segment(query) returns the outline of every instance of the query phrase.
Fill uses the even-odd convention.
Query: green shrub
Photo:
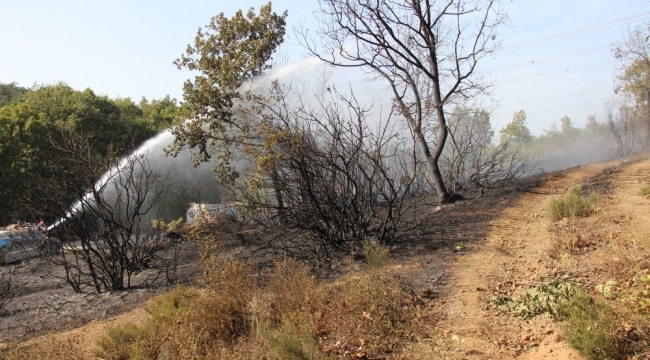
[[[643,196],[650,196],[650,186],[649,186],[645,188],[644,188],[640,191],[640,195]]]
[[[171,291],[151,299],[145,307],[146,311],[152,316],[143,326],[130,323],[122,324],[109,329],[106,335],[97,342],[99,349],[96,353],[98,357],[106,359],[137,359],[160,358],[167,348],[163,345],[165,334],[173,332],[179,318],[183,317],[183,312],[189,310],[200,297],[200,293],[197,289],[178,286]]]
[[[372,239],[367,240],[363,241],[363,253],[365,258],[368,265],[371,269],[378,269],[385,266],[389,264],[389,251],[388,247],[381,245],[377,241]]]
[[[316,336],[312,332],[309,325],[305,323],[301,323],[298,327],[288,323],[284,323],[279,329],[272,329],[267,326],[263,326],[259,332],[261,338],[267,349],[266,359],[273,360],[323,360],[334,359],[320,352]]]
[[[206,259],[204,262],[206,289],[201,291],[195,289],[179,287],[150,301],[147,308],[152,317],[142,326],[127,324],[111,329],[106,337],[99,342],[101,357],[111,359],[151,359],[213,358],[215,353],[250,334],[252,322],[249,301],[255,297],[257,290],[256,279],[253,275],[253,268],[249,263],[233,260],[218,262]]]
[[[494,307],[505,313],[526,318],[530,318],[542,314],[547,314],[555,317],[559,317],[559,309],[565,304],[569,302],[579,289],[574,283],[570,282],[566,276],[560,276],[552,280],[546,282],[542,282],[536,286],[530,289],[519,298],[515,299],[509,296],[502,294],[496,294],[484,300]]]
[[[177,315],[181,309],[186,309],[200,296],[200,292],[195,288],[186,287],[179,285],[169,292],[153,298],[149,301],[145,307],[145,309],[151,316],[153,321],[160,323],[171,323],[176,319]]]
[[[106,335],[99,340],[97,344],[100,348],[96,353],[97,357],[103,359],[112,360],[147,359],[146,353],[137,345],[150,335],[144,327],[131,323],[126,323],[115,326],[109,329]]]
[[[570,188],[566,196],[562,198],[555,197],[550,200],[549,210],[550,216],[552,221],[557,221],[566,218],[574,218],[588,216],[593,210],[596,200],[595,193],[587,197],[583,196],[581,186],[575,186]]]
[[[580,291],[575,294],[568,303],[561,307],[561,317],[565,320],[564,325],[565,335],[568,342],[584,356],[588,359],[620,359],[624,358],[625,352],[625,339],[616,335],[616,326],[617,316],[613,313],[609,307],[596,301],[583,291]]]

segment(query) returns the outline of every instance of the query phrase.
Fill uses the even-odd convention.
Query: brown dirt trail
[[[541,279],[568,272],[566,262],[551,257],[557,246],[557,240],[549,230],[551,225],[547,212],[550,197],[564,194],[569,187],[576,185],[588,186],[592,184],[603,186],[602,182],[592,180],[617,163],[608,163],[585,166],[546,176],[539,186],[530,189],[513,204],[506,208],[493,220],[484,240],[455,262],[448,272],[448,291],[444,293],[445,318],[439,326],[444,334],[441,356],[446,359],[583,359],[580,355],[567,344],[558,325],[548,317],[540,316],[528,321],[499,313],[481,299],[488,297],[495,290],[508,294],[516,294],[532,287]],[[603,207],[599,216],[607,218],[610,213],[621,214],[636,219],[635,224],[650,224],[649,202],[637,195],[641,188],[650,184],[650,161],[646,158],[618,168],[618,173],[607,176],[609,188],[605,201],[599,201],[599,207]],[[606,257],[607,249],[600,249],[583,258],[569,258],[570,268],[573,272],[588,274],[593,268],[579,263],[590,257],[599,260],[598,253]],[[636,226],[639,232],[647,231],[647,228]]]

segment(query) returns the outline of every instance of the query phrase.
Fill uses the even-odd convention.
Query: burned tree
[[[16,294],[16,286],[12,280],[13,274],[13,267],[9,267],[0,273],[0,312],[11,302]]]
[[[64,279],[77,293],[89,288],[96,292],[127,289],[136,286],[150,285],[158,281],[171,279],[174,270],[173,253],[175,243],[167,237],[162,228],[151,226],[152,222],[159,221],[162,210],[161,202],[165,189],[165,180],[151,170],[144,154],[128,156],[117,163],[110,157],[96,155],[88,138],[82,135],[63,134],[58,142],[53,143],[52,161],[43,164],[43,170],[34,176],[40,185],[37,196],[29,197],[40,201],[29,204],[34,212],[56,220],[48,235],[60,240],[58,249],[47,258],[64,269]],[[147,274],[134,283],[133,276],[141,272]],[[58,189],[50,184],[59,185],[66,184],[66,189]]]
[[[624,158],[632,154],[635,148],[637,142],[641,142],[634,110],[630,107],[623,104],[616,109],[613,104],[608,104],[605,108],[606,123],[617,144],[617,152],[620,157]]]
[[[494,132],[491,127],[489,112],[482,110],[472,110],[461,107],[457,107],[449,118],[448,127],[453,136],[446,145],[440,160],[442,166],[445,183],[451,188],[453,193],[461,194],[466,191],[478,189],[482,194],[484,189],[500,182],[513,180],[524,174],[526,159],[518,153],[517,148],[507,139],[497,144],[493,143]]]
[[[650,146],[650,22],[646,21],[641,25],[628,31],[627,38],[622,42],[615,45],[614,51],[615,57],[622,62],[622,68],[618,76],[620,83],[616,90],[625,94],[631,95],[635,102],[638,124],[639,122],[638,130],[642,131],[645,130],[645,140],[643,144],[644,148]]]
[[[415,140],[419,145],[430,171],[434,187],[440,203],[448,202],[451,193],[445,185],[439,163],[449,132],[445,111],[449,105],[484,92],[489,88],[475,74],[478,62],[496,49],[496,27],[506,19],[500,10],[498,0],[450,0],[446,1],[398,0],[325,0],[320,2],[320,29],[317,33],[317,42],[307,32],[303,30],[303,42],[308,49],[322,60],[336,66],[367,68],[372,74],[386,80],[392,92],[395,107],[411,129]],[[430,122],[435,128],[435,141],[427,141],[426,130]]]
[[[298,95],[292,94],[276,83],[272,88],[271,95],[253,99],[259,106],[251,113],[259,117],[265,137],[260,146],[251,147],[245,150],[255,165],[249,180],[239,196],[243,207],[241,217],[262,231],[248,233],[260,239],[260,233],[264,234],[265,244],[287,251],[307,251],[318,257],[329,258],[332,251],[350,252],[359,248],[363,240],[371,238],[381,242],[394,240],[395,235],[409,227],[404,215],[424,199],[413,196],[412,188],[419,166],[413,146],[402,146],[408,140],[393,131],[390,114],[384,114],[380,125],[375,129],[370,129],[368,119],[373,116],[381,118],[382,114],[373,114],[370,109],[359,104],[353,95],[342,96],[334,87],[312,108]],[[277,190],[281,193],[282,202],[277,201]],[[410,213],[414,216],[424,217],[416,212]]]

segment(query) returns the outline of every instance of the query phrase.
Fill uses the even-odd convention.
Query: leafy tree
[[[615,46],[614,51],[616,58],[622,62],[623,67],[622,72],[617,75],[620,81],[617,91],[621,91],[630,95],[635,99],[638,113],[643,114],[641,117],[642,121],[645,125],[646,133],[645,146],[650,146],[650,22],[647,22],[642,25],[628,31],[627,38],[622,42]]]
[[[528,144],[533,138],[529,130],[526,125],[526,115],[523,109],[514,113],[512,121],[504,128],[500,132],[500,143],[511,143],[519,146],[522,145]]]
[[[603,135],[606,133],[607,129],[606,125],[598,121],[594,114],[588,116],[584,131],[587,136],[594,137],[598,137]]]
[[[444,182],[439,163],[448,135],[446,108],[486,90],[488,86],[473,76],[481,59],[491,54],[499,44],[496,40],[496,27],[505,20],[505,15],[501,13],[498,0],[449,0],[445,1],[397,0],[374,1],[370,0],[325,0],[320,2],[320,27],[315,40],[303,31],[303,41],[311,53],[327,63],[337,66],[365,68],[386,81],[391,88],[395,107],[410,128],[423,153],[430,171],[439,202],[444,203],[451,199],[451,195]],[[433,123],[434,141],[428,141],[425,128]]]
[[[570,118],[571,117],[565,116],[561,118],[560,123],[561,121],[561,132],[565,139],[569,139],[579,134],[580,130],[574,126]]]
[[[15,82],[6,84],[0,82],[0,107],[4,106],[12,102],[19,101],[21,100],[23,95],[29,90],[18,86]]]
[[[178,117],[180,112],[180,107],[176,100],[167,96],[161,99],[149,101],[145,98],[141,100],[138,106],[141,109],[143,120],[147,125],[147,127],[153,129],[153,131],[157,132],[170,127]]]
[[[4,161],[0,169],[0,201],[3,205],[0,209],[0,221],[5,224],[13,219],[20,219],[23,214],[20,210],[19,198],[29,187],[31,183],[31,175],[37,168],[37,160],[42,154],[42,144],[46,143],[48,134],[52,127],[38,117],[36,113],[26,104],[19,102],[15,102],[0,108],[0,158]]]
[[[122,153],[133,147],[133,141],[122,136],[128,132],[127,125],[120,121],[121,117],[120,109],[115,103],[105,96],[97,96],[90,88],[83,91],[77,91],[62,82],[54,85],[46,85],[32,90],[24,95],[24,102],[35,114],[39,119],[48,124],[74,132],[82,132],[90,135],[95,143],[95,148],[102,153],[107,153],[108,144],[114,144],[115,149],[118,153]]]
[[[270,63],[277,48],[284,40],[287,11],[280,15],[272,12],[272,7],[270,3],[260,7],[257,15],[252,7],[245,15],[240,9],[230,20],[222,13],[212,18],[209,24],[203,29],[199,29],[193,44],[188,45],[186,53],[174,62],[181,69],[185,68],[199,73],[193,80],[187,80],[184,85],[184,106],[185,114],[189,119],[174,126],[171,131],[176,137],[170,151],[175,157],[185,146],[196,150],[194,160],[195,164],[210,161],[214,155],[218,154],[214,170],[222,182],[232,182],[238,175],[231,165],[233,146],[252,145],[257,137],[257,124],[251,123],[245,111],[237,107],[236,103],[241,103],[245,97],[240,88],[242,84],[262,74],[271,67]]]
[[[4,204],[0,211],[0,222],[5,223],[14,220],[24,220],[26,215],[23,203],[31,197],[37,185],[31,180],[54,160],[52,143],[57,143],[60,139],[61,134],[84,134],[89,137],[94,152],[99,155],[111,154],[119,158],[156,133],[169,122],[168,118],[175,115],[178,108],[173,100],[165,99],[161,100],[161,105],[156,101],[144,106],[134,104],[130,99],[120,99],[112,100],[105,96],[98,96],[91,90],[77,91],[62,83],[37,87],[23,93],[21,101],[14,101],[0,108],[0,156],[3,160],[3,166],[0,170],[0,200]],[[165,113],[164,118],[156,114]],[[55,184],[64,188],[66,184]]]

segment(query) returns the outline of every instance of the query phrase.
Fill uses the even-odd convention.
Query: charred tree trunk
[[[437,140],[436,146],[433,153],[431,151],[422,131],[416,131],[417,140],[421,147],[429,169],[431,173],[434,189],[438,198],[439,205],[445,203],[449,197],[449,194],[445,186],[439,164],[439,159],[442,153],[447,135],[447,130],[445,126],[443,126]]]
[[[646,136],[645,141],[644,148],[648,148],[649,145],[650,147],[650,86],[649,84],[649,89],[646,93],[647,100],[646,109]]]

